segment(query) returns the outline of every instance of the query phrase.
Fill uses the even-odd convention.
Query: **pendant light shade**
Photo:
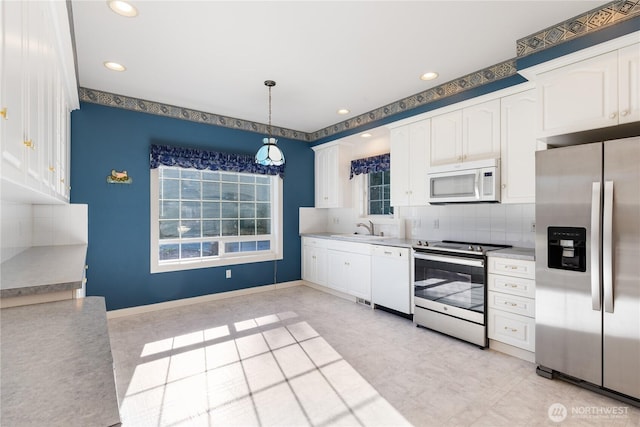
[[[268,80],[263,83],[269,88],[269,114],[268,137],[263,139],[263,144],[256,154],[255,159],[256,163],[267,166],[277,166],[285,164],[285,156],[277,145],[277,139],[272,137],[271,116],[271,88],[276,85],[275,81]]]

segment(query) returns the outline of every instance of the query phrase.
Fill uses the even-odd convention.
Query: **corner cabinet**
[[[2,62],[0,80],[0,109],[3,113],[0,121],[3,199],[31,203],[54,202],[68,202],[69,195],[70,111],[79,107],[78,95],[67,10],[65,2],[2,2],[0,10],[2,14]]]
[[[351,186],[349,185],[350,159],[351,146],[340,144],[312,147],[315,152],[315,208],[332,208],[349,207],[351,202]]]
[[[430,120],[423,120],[418,122],[392,129],[390,133],[390,165],[391,185],[390,202],[392,206],[419,206],[428,204],[427,172],[429,161]]]
[[[633,33],[588,49],[520,71],[528,79],[536,81],[538,102],[537,138],[543,138],[625,124],[640,121],[640,52],[639,33]]]
[[[326,285],[327,279],[327,246],[328,240],[324,239],[319,239],[307,237],[302,237],[302,279],[314,283],[322,285]]]
[[[534,88],[526,91],[501,98],[501,203],[535,203],[535,151],[546,149],[546,145],[536,140],[536,131],[534,118],[536,110],[536,92]]]
[[[430,162],[431,166],[500,157],[500,99],[495,99],[433,117],[431,121],[431,133]]]
[[[302,276],[303,280],[332,289],[346,295],[350,295],[367,301],[371,301],[371,264],[372,246],[369,244],[327,239],[308,237],[302,237]]]

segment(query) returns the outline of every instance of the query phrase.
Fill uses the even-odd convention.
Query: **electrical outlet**
[[[232,274],[231,275],[231,271],[232,270],[228,269],[226,271],[226,277],[227,279],[231,278]]]
[[[535,221],[531,221],[530,226],[530,232],[535,232],[536,230],[536,226]]]
[[[433,229],[439,229],[439,219],[435,219],[433,222]]]

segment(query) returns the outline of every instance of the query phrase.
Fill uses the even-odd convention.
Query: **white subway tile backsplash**
[[[531,204],[512,205],[492,204],[470,204],[462,205],[429,206],[406,208],[399,211],[400,216],[407,220],[407,238],[414,239],[439,240],[460,240],[484,243],[509,244],[516,246],[529,247],[534,247],[535,233],[530,231],[531,223],[535,221],[535,205]]]

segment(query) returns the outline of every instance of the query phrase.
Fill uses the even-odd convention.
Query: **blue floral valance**
[[[150,165],[151,169],[157,168],[161,165],[168,166],[175,166],[186,168],[228,171],[269,175],[278,175],[283,179],[285,165],[275,166],[266,166],[255,163],[254,156],[251,155],[210,151],[201,149],[172,146],[155,145],[151,145],[150,150]]]
[[[351,161],[351,166],[350,179],[352,179],[355,175],[380,172],[390,171],[390,154],[388,153],[386,154],[380,155]]]

